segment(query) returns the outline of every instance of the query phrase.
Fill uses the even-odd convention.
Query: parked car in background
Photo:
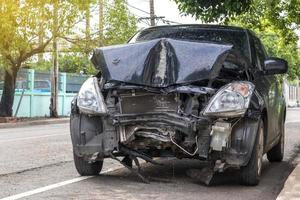
[[[92,61],[96,68],[102,72],[87,80],[82,86],[77,96],[72,103],[71,126],[71,134],[76,170],[82,175],[96,175],[101,171],[104,158],[110,157],[119,161],[130,169],[132,165],[132,159],[136,162],[138,157],[154,163],[153,157],[167,157],[186,158],[207,161],[212,173],[221,172],[228,168],[239,169],[241,183],[247,185],[258,185],[261,176],[262,158],[265,153],[270,162],[282,162],[284,151],[284,128],[286,113],[286,106],[282,91],[282,80],[276,75],[286,73],[288,69],[287,62],[283,59],[269,57],[258,37],[251,31],[243,28],[227,26],[207,25],[179,25],[177,26],[161,26],[148,28],[137,33],[128,44],[95,49]],[[144,180],[147,180],[139,172],[132,170]],[[119,157],[125,157],[121,161]]]

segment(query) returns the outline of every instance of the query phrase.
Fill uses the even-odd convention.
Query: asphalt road
[[[263,173],[261,183],[255,187],[247,187],[238,185],[237,174],[235,171],[229,171],[225,173],[217,175],[213,180],[213,185],[208,187],[186,176],[186,170],[192,168],[200,168],[204,165],[197,161],[186,160],[166,159],[158,161],[166,165],[160,166],[155,166],[148,164],[143,165],[144,174],[150,178],[151,182],[150,184],[141,183],[139,179],[123,168],[116,162],[109,159],[105,160],[103,171],[100,176],[94,177],[80,177],[75,170],[72,160],[72,155],[68,124],[64,124],[37,126],[20,128],[0,129],[0,200],[9,200],[22,198],[27,199],[136,199],[210,199],[218,200],[253,199],[275,199],[282,187],[287,177],[291,172],[295,165],[294,160],[300,151],[300,109],[288,110],[286,129],[286,148],[284,162],[280,163],[271,164],[265,159],[263,167]]]

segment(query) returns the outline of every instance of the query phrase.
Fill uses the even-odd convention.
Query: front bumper
[[[120,134],[119,127],[121,126],[133,124],[158,124],[171,127],[181,131],[187,134],[194,134],[196,130],[198,134],[198,153],[194,156],[184,155],[181,157],[193,158],[210,161],[220,160],[231,166],[245,166],[249,161],[257,132],[259,119],[249,118],[245,117],[240,119],[232,129],[230,136],[230,146],[222,151],[212,151],[210,145],[211,135],[211,126],[215,123],[206,117],[194,119],[176,114],[172,113],[158,113],[136,114],[120,114],[103,117],[89,116],[77,113],[73,113],[71,116],[71,134],[74,152],[77,156],[82,156],[89,160],[94,156],[97,155],[97,159],[102,159],[110,156],[111,152],[117,155],[123,155],[120,149]],[[156,156],[161,156],[165,155],[170,156],[170,154],[160,154]]]

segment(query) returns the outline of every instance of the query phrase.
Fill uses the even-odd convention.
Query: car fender
[[[259,119],[247,118],[247,117],[242,119],[233,127],[231,135],[231,143],[230,148],[226,151],[225,156],[226,163],[230,165],[239,166],[246,166],[249,161],[251,157],[251,155],[255,142],[259,126],[260,118]]]
[[[256,89],[252,96],[250,104],[245,116],[240,119],[232,128],[231,139],[231,143],[230,147],[226,153],[226,162],[231,165],[241,166],[245,166],[249,162],[255,142],[256,137],[261,119],[263,111],[265,108],[265,103],[262,97]]]

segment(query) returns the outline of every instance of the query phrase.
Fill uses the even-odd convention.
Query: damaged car
[[[157,165],[156,157],[171,157],[193,159],[207,162],[211,173],[222,172],[229,168],[239,169],[241,183],[247,185],[258,185],[262,169],[262,158],[265,153],[270,162],[279,162],[283,160],[286,107],[282,89],[282,75],[288,71],[288,65],[285,60],[268,56],[260,40],[252,31],[238,27],[211,25],[178,25],[151,27],[140,31],[130,39],[128,44],[104,47],[95,49],[91,61],[100,73],[86,80],[72,104],[71,123],[70,122],[75,166],[80,175],[96,175],[100,173],[105,158],[112,158],[119,161],[144,181],[149,182],[141,173],[138,158]],[[132,168],[133,161],[139,169]]]

